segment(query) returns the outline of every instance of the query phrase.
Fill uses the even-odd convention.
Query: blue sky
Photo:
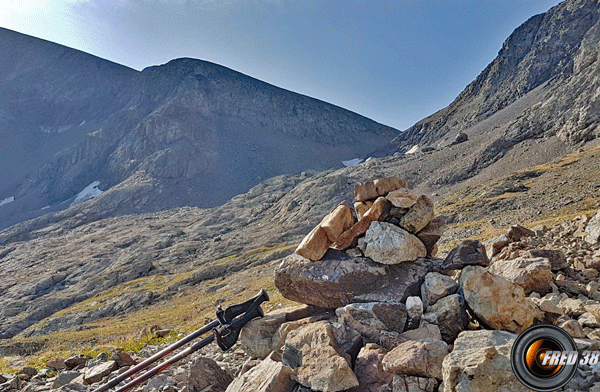
[[[69,46],[140,70],[148,66],[162,64],[179,57],[192,57],[217,63],[281,87],[329,102],[402,130],[449,104],[494,58],[511,32],[530,17],[558,4],[559,0],[395,0],[112,0],[1,0],[0,5],[0,26]]]

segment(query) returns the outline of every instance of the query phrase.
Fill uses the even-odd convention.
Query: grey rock
[[[365,245],[364,255],[379,263],[386,264],[398,264],[407,261],[413,261],[418,258],[427,256],[427,250],[421,241],[415,236],[403,229],[390,223],[374,221],[370,226],[366,232],[364,237]]]
[[[459,286],[457,282],[449,276],[441,274],[437,272],[430,272],[425,277],[424,283],[421,286],[421,296],[425,309],[429,306],[435,304],[436,301],[442,298],[457,292]]]
[[[585,237],[585,241],[590,244],[596,244],[600,243],[600,209],[589,222],[586,228],[587,236]]]
[[[381,330],[393,331],[401,333],[404,330],[407,318],[407,310],[403,303],[376,303],[353,303],[336,309],[336,314],[340,323],[345,324],[357,330],[367,338],[374,342],[378,341]]]
[[[463,297],[458,294],[453,294],[439,300],[433,305],[429,307],[421,319],[428,323],[438,325],[442,338],[446,343],[451,343],[455,340],[459,333],[466,329],[469,322]]]
[[[225,391],[233,380],[233,378],[212,359],[205,357],[199,357],[194,360],[191,365],[188,373],[187,382],[190,392],[200,392],[204,391],[221,392]]]
[[[60,373],[59,373],[52,383],[52,389],[57,389],[69,383],[82,374],[82,372],[76,371],[65,371]]]
[[[489,259],[486,253],[485,248],[478,240],[465,240],[457,247],[451,250],[445,259],[441,267],[446,270],[450,270],[461,269],[469,265],[476,265],[487,266],[489,263]]]
[[[516,377],[511,367],[510,354],[511,347],[517,335],[503,331],[477,330],[479,331],[466,331],[461,333],[454,343],[454,347],[451,353],[444,358],[442,372],[445,391],[466,391],[481,392],[495,390],[523,392],[529,391]]]
[[[295,254],[286,257],[275,271],[275,284],[284,297],[294,301],[325,308],[334,308],[341,307],[353,302],[392,302],[405,301],[408,296],[418,294],[425,276],[429,270],[435,268],[435,261],[428,259],[417,259],[416,261],[387,266],[374,262],[368,258],[351,258],[343,252],[330,249],[321,260],[314,262],[303,258]]]
[[[565,268],[569,265],[565,254],[563,250],[557,249],[531,249],[526,252],[526,256],[533,258],[539,258],[539,257],[548,259],[551,265],[551,269],[554,271],[560,270]]]

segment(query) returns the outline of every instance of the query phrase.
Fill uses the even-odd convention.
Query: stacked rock
[[[343,202],[330,213],[305,237],[296,250],[297,255],[315,261],[320,260],[331,246],[340,250],[359,248],[362,254],[379,263],[386,264],[395,264],[416,259],[420,257],[434,256],[437,250],[435,244],[442,234],[446,221],[443,215],[434,219],[434,209],[432,201],[425,195],[418,196],[409,190],[407,182],[397,177],[388,177],[355,185],[354,193],[355,198],[354,209],[348,202]]]

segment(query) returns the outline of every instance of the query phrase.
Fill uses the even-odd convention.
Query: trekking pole
[[[264,316],[259,304],[270,299],[265,289],[261,289],[258,294],[243,303],[230,306],[224,310],[219,306],[216,313],[217,319],[164,349],[118,376],[92,392],[103,392],[115,386],[127,378],[146,368],[151,364],[166,356],[178,348],[208,332],[213,331],[212,335],[191,346],[160,365],[152,369],[120,388],[116,392],[124,392],[145,381],[183,358],[216,340],[220,348],[225,351],[235,344],[239,336],[242,327],[252,319]]]

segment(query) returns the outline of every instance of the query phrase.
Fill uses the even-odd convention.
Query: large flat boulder
[[[321,260],[314,262],[295,254],[290,255],[283,259],[280,265],[275,272],[275,285],[284,297],[293,301],[325,308],[338,308],[354,302],[384,302],[391,303],[404,302],[408,296],[418,295],[426,274],[442,262],[436,259],[420,259],[395,265],[383,265],[365,257],[351,257],[341,251],[330,249]]]

